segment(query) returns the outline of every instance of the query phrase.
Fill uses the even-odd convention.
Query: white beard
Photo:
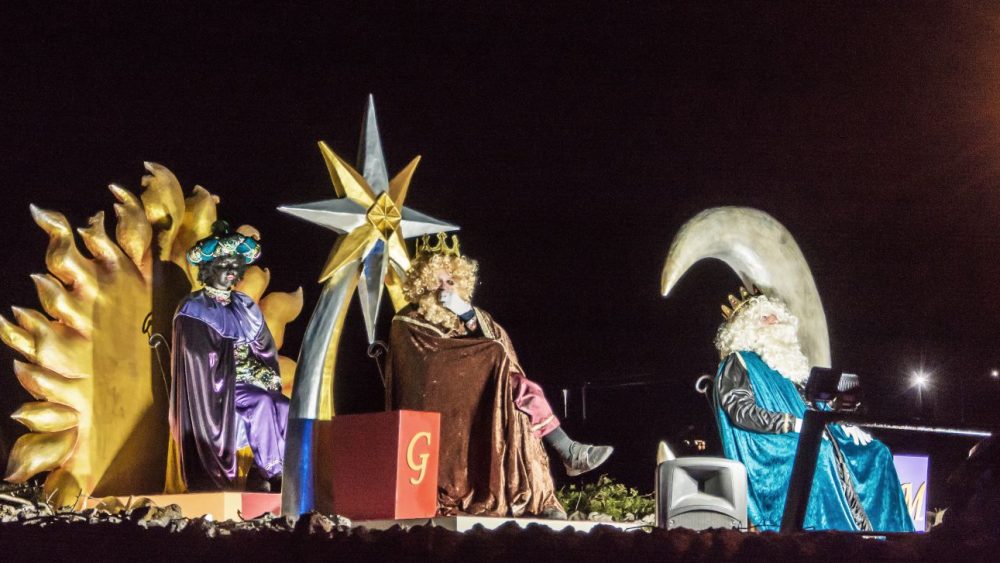
[[[756,344],[753,349],[767,365],[791,381],[799,385],[804,385],[810,373],[811,369],[807,358],[803,353],[797,335],[796,326],[787,323],[761,326],[757,335]]]
[[[802,351],[797,334],[798,321],[781,301],[763,296],[758,296],[750,299],[737,316],[721,326],[716,337],[715,344],[723,359],[734,352],[749,351],[757,353],[766,364],[786,378],[799,385],[805,384],[811,369],[808,360]],[[765,324],[764,319],[771,315],[776,316],[779,322],[772,324]]]

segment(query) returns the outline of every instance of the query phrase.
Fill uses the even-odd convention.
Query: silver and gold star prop
[[[351,294],[357,289],[370,344],[375,341],[375,327],[383,291],[387,287],[396,310],[406,305],[400,287],[410,263],[404,239],[440,232],[458,230],[457,226],[430,217],[403,206],[419,157],[415,158],[390,181],[376,121],[373,98],[369,96],[359,149],[359,173],[321,141],[319,145],[338,198],[296,205],[280,206],[279,210],[333,230],[340,234],[320,275],[323,289],[304,336],[296,371],[289,411],[282,492],[282,514],[296,515],[316,509],[332,510],[326,489],[315,485],[325,481],[327,468],[312,464],[314,429],[316,420],[328,420],[334,416],[334,380],[340,339]]]
[[[404,239],[451,230],[458,230],[457,226],[433,218],[403,206],[410,182],[420,158],[416,157],[389,182],[372,101],[370,96],[364,123],[359,153],[359,167],[365,172],[361,175],[321,141],[319,145],[338,198],[296,205],[280,206],[279,210],[333,230],[343,235],[337,240],[320,276],[319,282],[325,282],[343,268],[355,269],[360,279],[357,287],[366,326],[369,343],[374,341],[375,325],[387,274],[400,280],[410,265]],[[396,306],[401,305],[400,296],[394,293],[397,286],[390,281],[390,293]]]

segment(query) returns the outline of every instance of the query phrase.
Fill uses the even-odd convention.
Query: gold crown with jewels
[[[459,241],[457,235],[451,235],[451,244],[448,243],[448,236],[444,233],[437,233],[435,242],[431,243],[431,235],[427,234],[415,242],[415,252],[416,256],[435,254],[440,254],[448,256],[461,256],[459,245]]]
[[[721,305],[722,315],[727,322],[732,320],[738,311],[753,298],[764,294],[755,285],[751,285],[749,292],[743,285],[739,289],[739,298],[732,294],[728,295],[729,307],[725,304]]]

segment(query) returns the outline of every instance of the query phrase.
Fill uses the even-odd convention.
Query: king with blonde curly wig
[[[439,511],[444,514],[465,513],[498,516],[536,516],[563,519],[567,517],[557,498],[544,447],[549,447],[559,456],[569,476],[576,476],[602,465],[614,449],[577,442],[566,434],[539,384],[528,378],[519,362],[508,334],[491,316],[471,303],[477,281],[478,263],[459,254],[457,237],[438,236],[436,245],[426,235],[419,245],[401,289],[409,305],[394,317],[390,334],[386,374],[387,408],[440,412]]]
[[[438,276],[440,272],[446,273],[453,282],[453,289],[465,302],[471,302],[478,276],[478,262],[462,256],[455,256],[435,253],[418,255],[407,272],[407,278],[402,287],[405,298],[416,307],[419,314],[430,323],[440,326],[459,335],[467,334],[466,326],[458,316],[440,303],[439,297],[442,284]]]

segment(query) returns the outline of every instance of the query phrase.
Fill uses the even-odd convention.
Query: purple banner
[[[922,455],[893,455],[894,464],[900,481],[911,519],[917,532],[924,532],[926,524],[926,511],[928,464],[928,456]]]

